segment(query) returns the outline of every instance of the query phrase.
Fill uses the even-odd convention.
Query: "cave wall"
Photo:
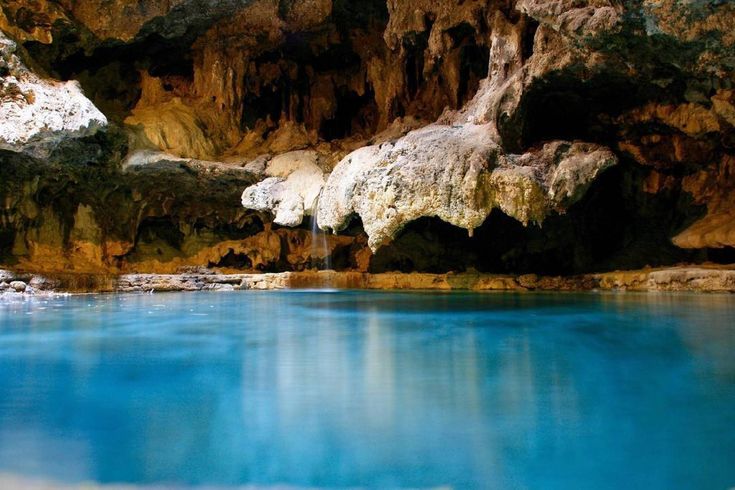
[[[33,271],[124,272],[177,272],[191,267],[273,271],[325,267],[327,257],[311,231],[313,219],[330,232],[325,242],[334,268],[363,270],[529,272],[563,274],[675,264],[735,261],[735,4],[718,1],[417,0],[229,0],[204,7],[195,0],[5,0],[0,9],[0,263]]]

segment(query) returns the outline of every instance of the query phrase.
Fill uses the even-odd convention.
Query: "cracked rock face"
[[[0,33],[0,71],[3,75],[0,79],[0,149],[26,153],[39,157],[46,156],[62,141],[91,135],[107,126],[107,119],[82,92],[80,85],[73,81],[63,82],[39,77],[25,66],[16,54],[16,44]]]

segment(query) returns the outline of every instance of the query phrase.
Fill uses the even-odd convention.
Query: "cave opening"
[[[479,88],[480,81],[488,77],[490,52],[488,47],[471,42],[465,45],[460,48],[460,83],[458,89],[457,99],[459,107],[472,98]]]
[[[15,233],[13,229],[7,228],[0,228],[0,258],[4,263],[8,263],[12,258],[12,249],[14,244],[15,238]]]
[[[305,122],[307,130],[315,130],[324,141],[331,141],[348,137],[357,132],[367,131],[371,135],[377,125],[377,108],[374,91],[368,82],[361,94],[354,87],[354,80],[364,75],[362,60],[354,48],[351,39],[343,37],[326,46],[321,45],[319,39],[293,34],[277,49],[265,53],[253,60],[254,69],[245,74],[241,121],[241,130],[251,130],[263,123],[271,130],[281,121],[285,120],[300,124]],[[323,97],[325,86],[334,105],[332,109],[320,114],[319,97]],[[267,82],[263,82],[263,73],[268,73]]]
[[[377,108],[374,101],[374,93],[369,86],[364,94],[360,95],[346,87],[339,87],[337,91],[337,108],[333,118],[323,120],[319,131],[320,137],[326,141],[331,141],[341,139],[362,131],[373,132],[377,124]]]
[[[345,31],[355,28],[366,29],[376,29],[383,33],[389,20],[389,12],[386,0],[360,0],[358,3],[353,0],[333,0],[332,14],[332,18],[336,25]]]
[[[245,253],[236,253],[231,247],[228,251],[218,262],[214,263],[210,261],[208,264],[208,268],[223,268],[241,270],[252,270],[252,261]]]
[[[522,40],[522,56],[524,60],[529,59],[533,54],[535,36],[539,26],[539,22],[531,18],[527,18],[527,21],[523,31]]]
[[[160,241],[170,246],[175,249],[180,249],[184,239],[184,235],[176,224],[169,217],[147,217],[142,220],[138,227],[135,240],[136,247],[140,244],[152,244]]]
[[[610,145],[615,143],[616,132],[613,126],[613,118],[627,110],[642,103],[647,97],[633,80],[617,74],[598,75],[588,81],[582,81],[567,74],[557,74],[550,78],[536,82],[527,92],[521,103],[521,108],[512,120],[504,121],[499,130],[509,141],[517,140],[519,145],[512,151],[520,151],[546,141],[561,139],[570,140],[583,140]],[[512,137],[520,126],[519,141]]]
[[[91,51],[85,46],[77,34],[62,32],[51,46],[33,41],[23,44],[34,60],[54,77],[63,80],[77,80],[83,88],[85,93],[102,112],[114,121],[121,122],[136,105],[141,95],[140,79],[140,71],[145,70],[152,76],[161,78],[172,77],[193,80],[194,72],[192,53],[189,44],[176,39],[166,39],[157,34],[153,34],[129,44],[108,43],[96,47]]]
[[[720,248],[709,248],[705,250],[706,261],[711,262],[717,264],[735,264],[735,247],[724,247]]]
[[[464,22],[446,31],[452,40],[454,48],[458,50],[459,62],[459,84],[456,95],[456,108],[459,108],[476,93],[480,82],[488,76],[490,51],[488,46],[477,42],[478,35],[474,27]]]
[[[243,130],[251,130],[255,128],[259,121],[269,121],[272,123],[276,123],[280,120],[283,113],[289,111],[289,98],[285,95],[289,92],[279,83],[269,87],[263,87],[257,92],[248,92],[244,98],[242,115],[241,120],[241,126]]]
[[[264,231],[266,226],[258,215],[254,214],[246,217],[235,223],[226,223],[211,227],[204,223],[197,222],[194,228],[198,231],[211,229],[212,232],[226,240],[240,240],[250,236],[253,236]]]
[[[404,73],[407,93],[410,98],[414,98],[424,83],[425,52],[428,47],[429,31],[425,31],[418,33],[412,33],[403,38],[403,48],[405,52]]]
[[[620,165],[608,170],[595,181],[587,194],[564,214],[551,214],[541,225],[533,224],[526,226],[495,208],[487,219],[469,238],[467,231],[448,224],[437,218],[422,218],[406,225],[393,242],[379,249],[371,261],[370,271],[437,272],[476,270],[488,273],[562,275],[638,269],[645,267],[669,266],[679,263],[706,260],[719,263],[735,263],[735,249],[712,249],[704,258],[701,251],[678,248],[670,241],[681,229],[702,216],[704,208],[693,204],[684,194],[675,191],[649,194],[642,190],[642,183],[647,174],[647,170],[624,160]]]

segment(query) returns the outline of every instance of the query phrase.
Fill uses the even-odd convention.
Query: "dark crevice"
[[[405,67],[404,71],[408,96],[411,98],[415,97],[421,87],[424,83],[424,54],[428,46],[429,31],[425,31],[421,33],[413,33],[403,38],[403,47],[405,51]]]
[[[720,248],[713,248],[705,249],[704,252],[706,255],[706,261],[715,263],[720,264],[735,264],[735,247],[724,247]]]
[[[598,179],[584,198],[570,208],[565,215],[550,215],[541,226],[535,225],[526,226],[495,209],[483,225],[475,230],[473,238],[468,237],[466,230],[454,227],[435,218],[424,218],[408,224],[394,241],[377,252],[371,263],[371,272],[400,271],[442,272],[475,269],[483,272],[517,274],[528,273],[559,275],[638,269],[647,266],[668,266],[680,263],[708,260],[720,263],[735,262],[731,250],[710,250],[705,258],[701,251],[680,249],[672,244],[671,238],[703,215],[705,207],[694,205],[686,194],[674,191],[664,191],[655,195],[643,192],[641,183],[648,173],[645,169],[625,161],[616,168],[609,170]]]
[[[338,90],[337,97],[337,108],[334,118],[323,120],[319,132],[322,139],[330,141],[344,138],[351,135],[357,131],[367,129],[370,133],[374,131],[377,121],[377,109],[375,105],[372,90],[367,90],[365,94],[361,96],[343,87]]]
[[[40,63],[46,71],[56,78],[64,80],[78,80],[89,98],[109,117],[120,122],[135,105],[140,97],[140,70],[147,70],[150,75],[157,77],[180,77],[189,80],[193,79],[193,64],[190,46],[175,39],[165,39],[155,34],[131,44],[115,44],[100,46],[89,52],[78,41],[70,45],[75,47],[72,52],[62,53],[58,51],[64,43],[63,39],[50,46],[35,42],[29,42],[25,45],[35,61]]]
[[[240,253],[235,253],[234,249],[229,249],[228,253],[224,256],[216,263],[209,262],[208,267],[211,268],[218,267],[223,268],[243,270],[252,270],[252,262],[246,254]]]
[[[180,248],[184,238],[184,234],[180,230],[177,224],[172,222],[170,218],[164,217],[158,217],[154,218],[146,218],[142,220],[138,228],[135,241],[136,246],[141,243],[153,243],[160,240],[174,248]]]
[[[14,243],[15,238],[15,234],[14,230],[7,228],[2,228],[0,231],[0,260],[3,263],[8,263],[12,255],[12,250]]]
[[[528,18],[523,32],[522,43],[522,55],[524,60],[528,59],[532,56],[533,52],[535,36],[538,29],[539,25],[538,21]]]
[[[528,90],[522,102],[522,108],[518,117],[523,118],[520,150],[544,141],[559,139],[573,140],[577,139],[608,144],[614,143],[616,133],[612,126],[612,118],[641,103],[648,98],[633,81],[620,75],[599,76],[589,81],[568,78],[560,75],[538,82]],[[513,129],[511,124],[500,127],[506,134]]]
[[[457,96],[458,106],[462,105],[470,99],[477,91],[480,81],[488,76],[489,64],[489,49],[485,46],[479,46],[473,43],[462,46],[460,53],[460,83]]]

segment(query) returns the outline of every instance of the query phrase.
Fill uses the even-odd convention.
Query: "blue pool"
[[[137,295],[105,295],[0,303],[0,474],[10,479],[39,478],[65,486],[89,481],[98,484],[199,486],[388,487],[651,489],[727,489],[735,486],[735,296],[706,295],[568,294],[469,294],[291,291]]]

